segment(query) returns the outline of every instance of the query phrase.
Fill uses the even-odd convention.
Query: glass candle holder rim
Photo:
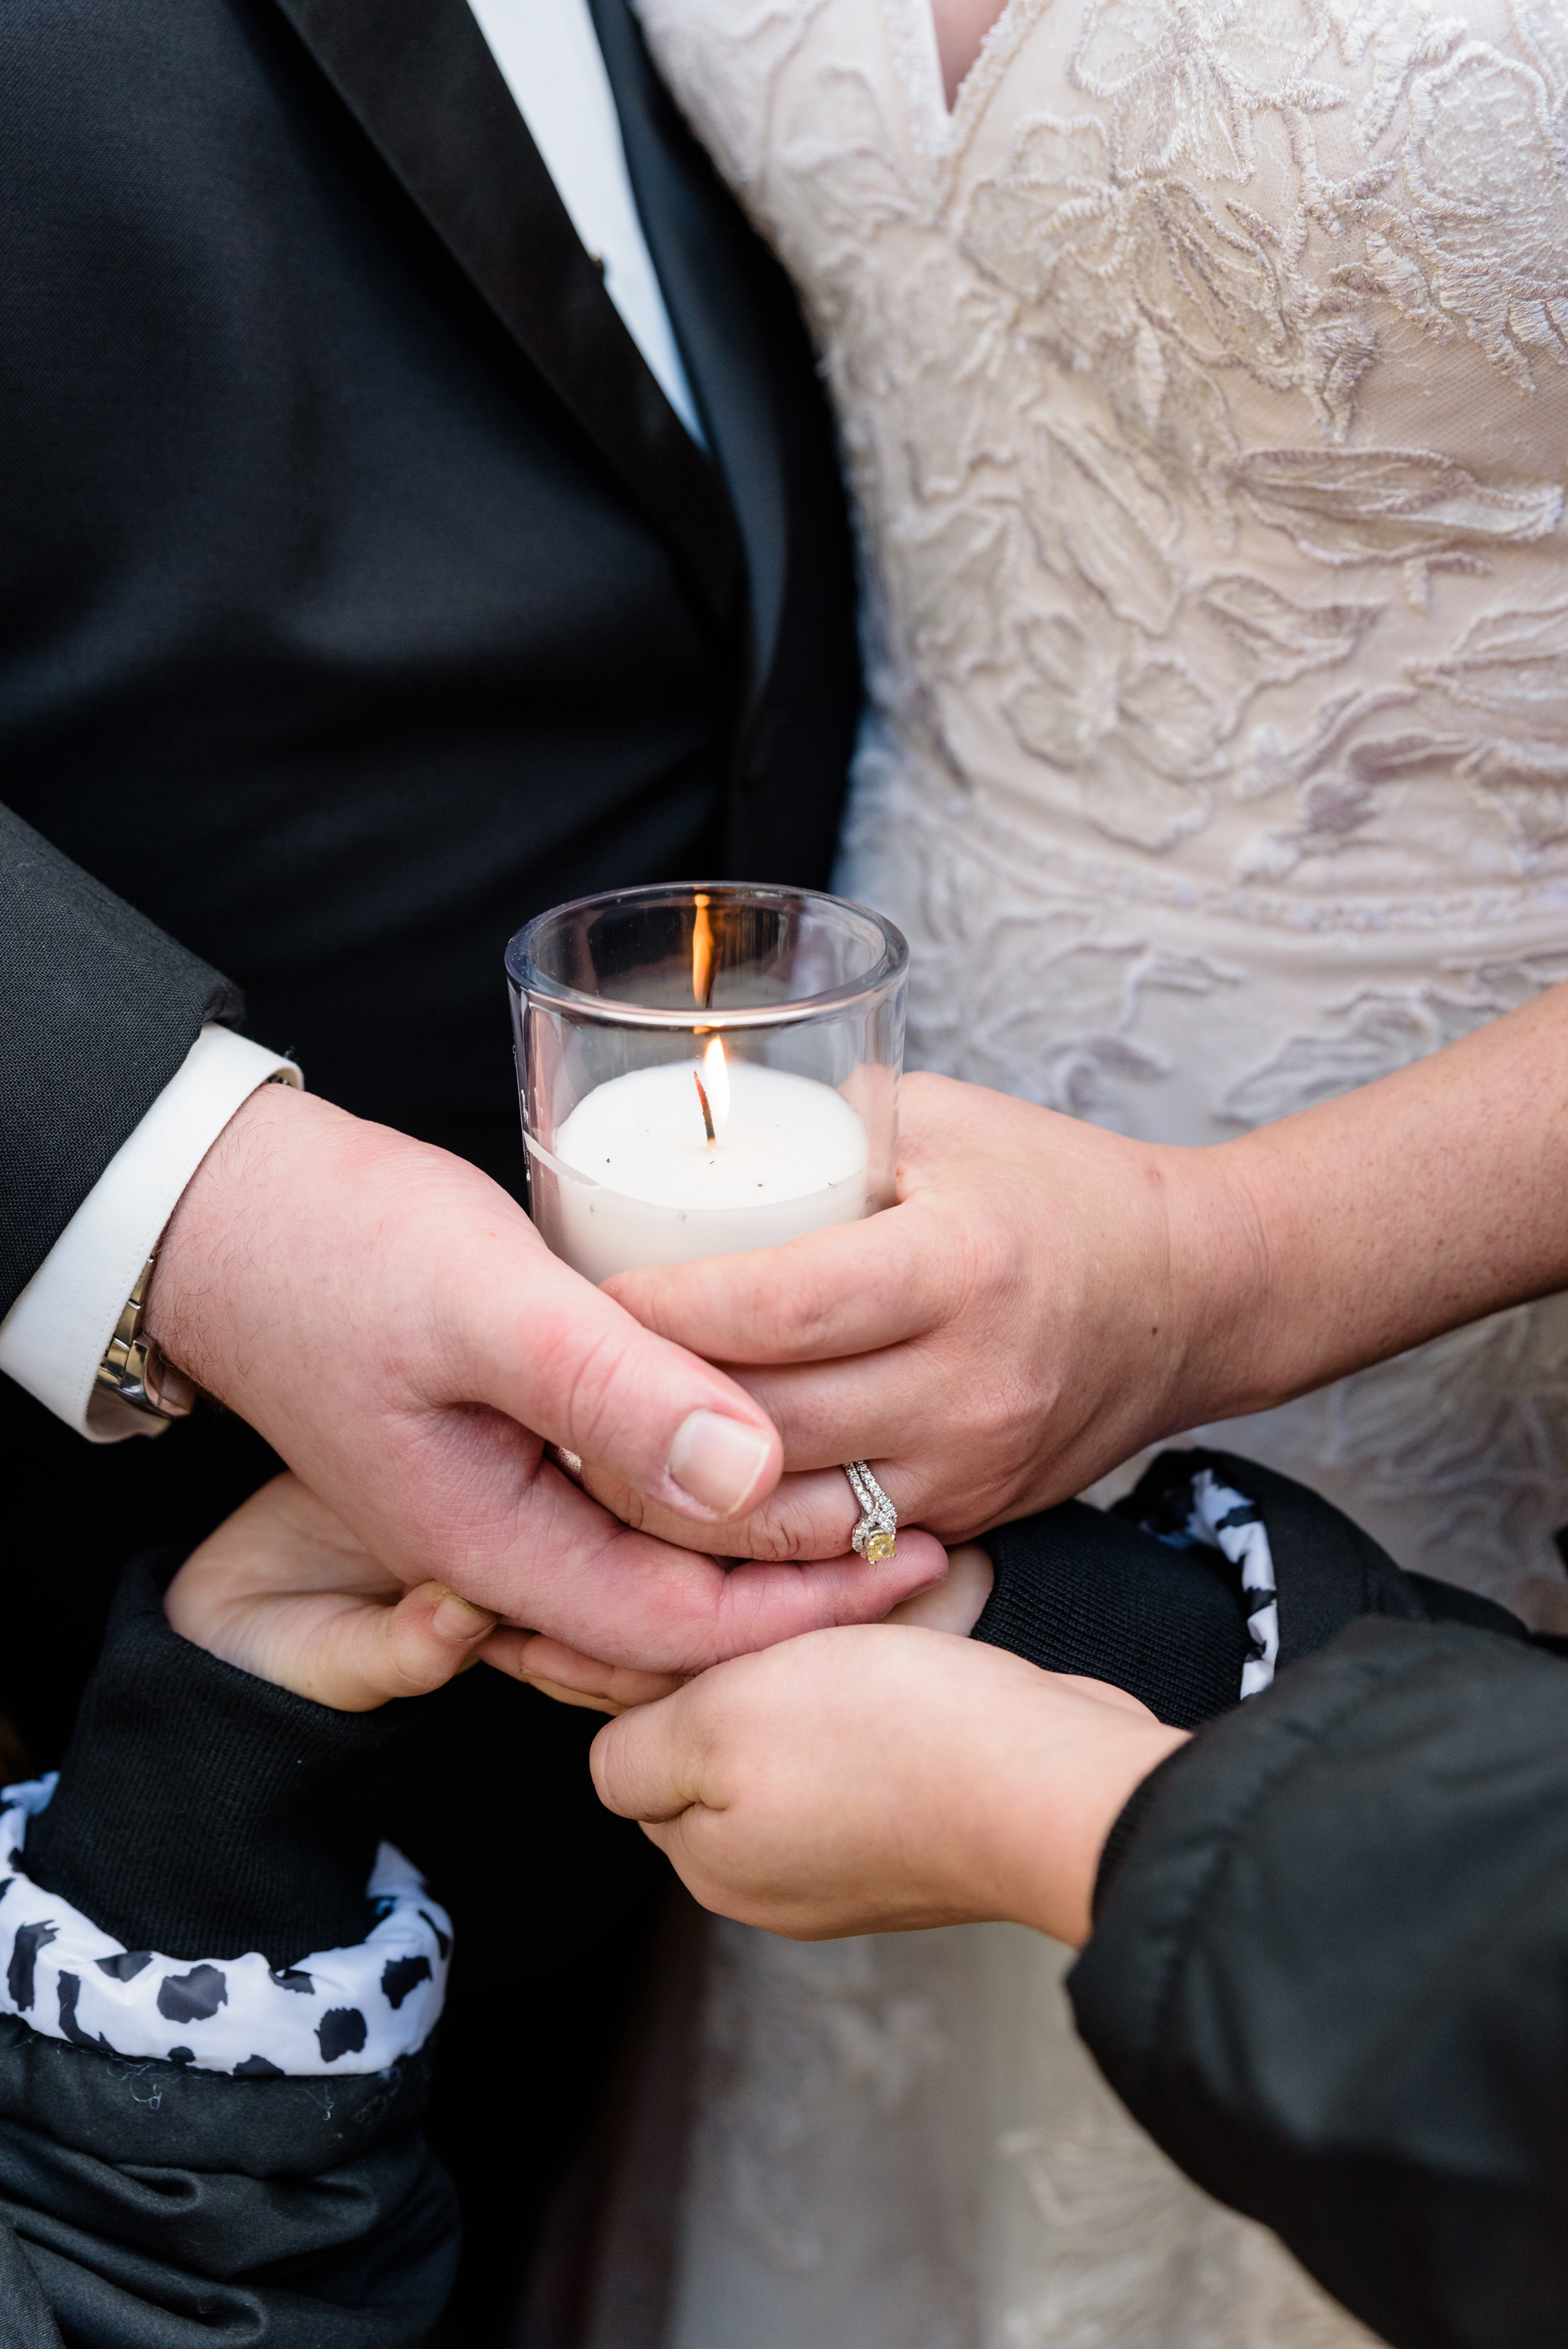
[[[537,915],[510,939],[505,957],[509,975],[522,995],[571,1009],[574,1017],[616,1026],[645,1027],[670,1031],[699,1029],[703,1033],[790,1026],[850,1008],[895,984],[909,968],[909,946],[896,926],[872,907],[818,889],[702,880],[649,885],[589,895]],[[586,908],[681,899],[699,894],[755,901],[796,901],[851,912],[871,924],[881,936],[883,948],[878,960],[852,980],[813,995],[758,1006],[720,1008],[650,1006],[580,990],[540,969],[530,946],[540,928]]]

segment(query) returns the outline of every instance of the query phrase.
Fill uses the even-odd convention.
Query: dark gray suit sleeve
[[[176,1072],[206,1020],[238,1020],[242,999],[229,981],[107,890],[11,812],[0,806],[0,999],[4,1019],[4,1051],[0,1055],[0,1315],[10,1308],[108,1163]]]
[[[1457,1626],[1364,1621],[1282,1676],[1273,1691],[1202,1729],[1137,1795],[1107,1855],[1096,1930],[1069,1982],[1079,2030],[1126,2106],[1186,2173],[1221,2199],[1268,2224],[1351,2313],[1401,2349],[1559,2349],[1568,2297],[1568,1665],[1518,1640]]]

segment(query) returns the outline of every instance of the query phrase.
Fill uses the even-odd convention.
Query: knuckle
[[[751,1524],[746,1529],[746,1561],[754,1564],[785,1564],[794,1562],[807,1554],[800,1527],[788,1518],[777,1518]]]
[[[417,1636],[409,1636],[400,1630],[396,1631],[381,1678],[391,1682],[390,1695],[424,1694],[446,1677],[445,1661],[436,1662],[427,1652]]]
[[[974,1464],[987,1464],[985,1481],[1008,1473],[1035,1455],[1044,1440],[1047,1415],[1037,1391],[1021,1376],[991,1379],[976,1392],[965,1415],[966,1430],[963,1446]]]
[[[1016,1289],[1018,1265],[1016,1239],[1008,1226],[1001,1221],[966,1222],[955,1259],[965,1307],[995,1307],[998,1301],[1009,1298]]]
[[[796,1266],[789,1280],[777,1293],[758,1289],[752,1319],[758,1337],[768,1350],[788,1356],[811,1355],[819,1351],[828,1339],[842,1298],[841,1289],[808,1264]]]
[[[600,1471],[592,1461],[583,1461],[580,1489],[634,1533],[661,1532],[662,1522],[645,1495],[620,1476]]]
[[[618,1342],[607,1332],[597,1334],[583,1344],[580,1332],[573,1333],[577,1340],[573,1359],[564,1368],[563,1405],[574,1448],[587,1457],[614,1442],[623,1414],[625,1355],[624,1338]]]
[[[1027,1446],[1038,1440],[1040,1426],[1039,1400],[1027,1381],[1018,1375],[998,1381],[990,1395],[988,1416],[999,1446],[1009,1453]]]

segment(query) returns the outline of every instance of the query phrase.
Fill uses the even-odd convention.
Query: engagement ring
[[[851,1537],[852,1548],[868,1563],[882,1562],[895,1556],[897,1519],[896,1510],[863,1460],[843,1464],[843,1471],[849,1480],[862,1514]]]

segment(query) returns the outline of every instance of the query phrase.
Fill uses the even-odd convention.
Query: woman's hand
[[[624,1273],[605,1286],[649,1327],[725,1362],[780,1429],[788,1475],[724,1540],[753,1557],[822,1557],[842,1547],[858,1512],[839,1463],[867,1458],[902,1516],[952,1543],[1073,1495],[1148,1442],[1193,1424],[1194,1371],[1232,1299],[1253,1274],[1244,1215],[1225,1177],[1223,1154],[1146,1146],[978,1087],[916,1074],[904,1084],[897,1205],[881,1215],[763,1253]],[[587,1465],[587,1489],[634,1525],[676,1539],[675,1524],[615,1478]],[[700,1546],[709,1537],[686,1525],[677,1538]]]
[[[1210,1422],[1264,1409],[1494,1310],[1568,1286],[1568,1219],[1562,1215],[1562,1168],[1568,1151],[1568,987],[1558,987],[1462,1040],[1375,1082],[1233,1140],[1201,1148],[1145,1145],[980,1088],[915,1075],[904,1086],[897,1205],[883,1214],[764,1253],[624,1274],[607,1288],[655,1331],[725,1363],[780,1430],[787,1475],[724,1539],[753,1557],[818,1557],[841,1548],[855,1511],[839,1462],[867,1458],[902,1516],[952,1542],[1073,1495],[1146,1445]],[[593,1470],[588,1487],[646,1529],[676,1538],[672,1520]]]
[[[408,1589],[375,1560],[342,1523],[291,1474],[263,1486],[192,1553],[169,1587],[164,1601],[167,1618],[178,1634],[236,1667],[333,1709],[356,1712],[436,1689],[473,1661],[496,1629],[496,1618],[434,1581]]]
[[[591,1749],[595,1785],[609,1809],[640,1821],[699,1901],[720,1913],[801,1940],[997,1918],[1024,1922],[1077,1947],[1088,1937],[1093,1885],[1106,1836],[1136,1785],[1185,1739],[1122,1692],[1098,1682],[1046,1673],[999,1649],[890,1623],[810,1634],[707,1671],[677,1692],[606,1725]]]

